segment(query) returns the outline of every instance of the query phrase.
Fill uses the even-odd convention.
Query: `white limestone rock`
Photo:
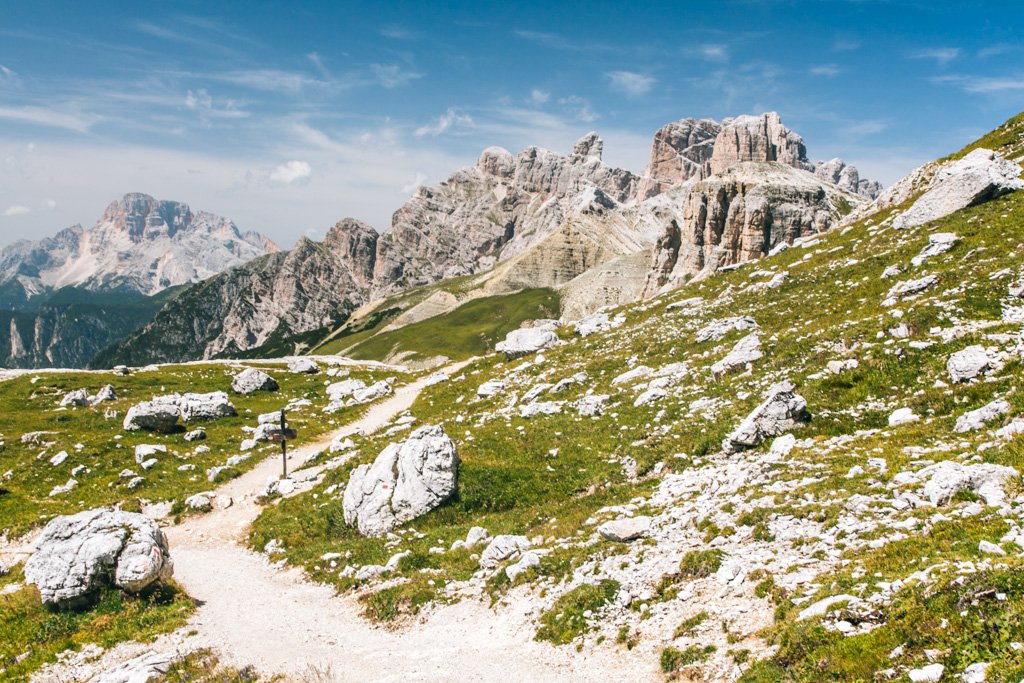
[[[88,683],[149,683],[162,680],[179,656],[177,652],[148,652],[121,664],[111,669],[98,674],[89,679]]]
[[[62,407],[80,407],[89,405],[88,393],[86,389],[83,388],[67,392],[62,398],[59,404]]]
[[[973,345],[952,354],[947,361],[946,369],[953,382],[965,382],[977,377],[990,369],[991,361],[984,347],[977,345]]]
[[[575,404],[578,414],[582,417],[589,417],[600,416],[603,412],[605,406],[611,397],[605,393],[600,395],[588,395],[583,397]]]
[[[182,395],[178,404],[181,412],[181,416],[184,421],[201,420],[210,420],[237,415],[236,411],[226,392],[219,391],[200,394],[188,393]]]
[[[123,428],[128,431],[145,431],[168,432],[172,430],[178,422],[179,410],[177,404],[148,401],[137,404],[129,409],[123,421]]]
[[[356,526],[364,536],[380,536],[392,530],[401,524],[433,510],[450,497],[456,491],[459,461],[454,442],[446,435],[440,425],[428,425],[415,430],[406,441],[391,444],[381,452],[372,464],[361,465],[352,472],[343,497],[343,512],[346,523]]]
[[[953,461],[942,461],[924,468],[917,474],[918,478],[928,480],[923,489],[924,496],[935,506],[944,505],[959,492],[965,490],[975,492],[984,499],[988,505],[998,505],[1005,501],[1004,483],[1019,476],[1016,470],[1010,467],[986,463],[967,465]]]
[[[929,236],[929,241],[925,248],[916,256],[911,259],[912,265],[919,266],[925,261],[930,258],[950,251],[959,239],[954,233],[934,233]]]
[[[301,357],[289,360],[287,365],[289,372],[300,374],[315,374],[319,372],[319,366],[313,359]]]
[[[736,343],[726,356],[712,365],[711,370],[714,376],[718,377],[737,368],[745,366],[763,357],[760,339],[757,332],[753,332]]]
[[[504,352],[506,356],[510,360],[534,353],[555,346],[558,342],[558,337],[556,333],[550,330],[535,327],[533,328],[523,328],[509,332],[504,341],[498,343],[495,347],[496,351]]]
[[[731,434],[723,440],[722,448],[727,453],[734,453],[744,449],[757,446],[768,438],[778,436],[793,429],[810,418],[806,402],[803,397],[795,393],[794,385],[786,380],[773,385],[767,392],[765,400],[752,411]]]
[[[278,383],[268,374],[256,368],[247,368],[233,377],[231,387],[237,393],[245,395],[253,393],[257,391],[276,391],[279,387]]]
[[[165,538],[157,525],[145,516],[106,508],[97,508],[69,516],[56,517],[47,524],[36,544],[37,548],[24,567],[26,581],[38,588],[44,603],[63,609],[76,607],[86,602],[106,581],[129,592],[136,593],[157,582],[169,579],[173,572],[173,565]]]
[[[888,424],[890,427],[903,425],[919,421],[920,420],[920,416],[913,412],[911,408],[904,407],[896,410],[888,417]]]
[[[1008,414],[1010,410],[1010,404],[1004,399],[1000,398],[975,410],[966,413],[957,418],[954,431],[958,433],[964,433],[981,429],[988,423]]]
[[[650,533],[651,518],[646,516],[623,518],[606,522],[598,527],[598,533],[606,539],[615,542],[629,542],[646,536]]]
[[[718,341],[727,335],[730,331],[735,330],[741,331],[759,328],[756,322],[751,316],[737,316],[714,321],[703,328],[697,334],[695,340],[698,344],[708,341]]]
[[[1024,188],[1024,181],[1020,180],[1021,168],[1017,164],[1004,159],[992,150],[981,148],[972,151],[963,158],[945,165],[936,173],[925,193],[893,221],[893,227],[899,229],[913,227],[943,217],[961,209],[985,202],[1012,191]]]
[[[547,401],[539,402],[535,401],[524,405],[520,406],[520,416],[527,419],[543,415],[553,415],[561,413],[562,407],[561,403]]]
[[[501,562],[518,557],[532,546],[527,537],[519,535],[505,535],[496,536],[484,550],[480,558],[480,567],[486,569],[497,567]]]
[[[505,391],[507,384],[501,380],[496,379],[487,381],[479,386],[476,393],[480,397],[485,398],[497,395]]]

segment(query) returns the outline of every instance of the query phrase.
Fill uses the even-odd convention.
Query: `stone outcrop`
[[[809,419],[806,401],[796,393],[793,384],[784,381],[774,385],[767,391],[765,400],[755,408],[723,442],[722,447],[726,453],[733,453],[759,445],[769,438],[782,435]]]
[[[26,563],[24,570],[26,581],[38,588],[44,603],[60,608],[73,608],[84,604],[107,582],[131,593],[137,593],[160,581],[168,580],[173,572],[173,565],[165,538],[157,525],[143,515],[106,508],[97,508],[69,516],[58,517],[48,522],[36,544],[36,550]]]
[[[1017,164],[1004,159],[992,150],[977,148],[960,159],[941,166],[922,195],[909,208],[894,219],[892,227],[899,228],[913,227],[942,217],[964,208],[985,202],[1001,195],[1024,188],[1024,180],[1020,179],[1021,167]]]
[[[175,403],[148,401],[133,405],[128,411],[123,421],[123,428],[128,431],[146,431],[169,432],[175,428],[179,415],[179,406]]]
[[[365,536],[380,536],[392,530],[401,524],[433,510],[456,492],[459,462],[455,445],[438,424],[418,428],[403,442],[391,444],[380,453],[372,464],[359,465],[351,474],[343,496],[343,512],[346,523],[353,525]]]
[[[667,223],[654,249],[644,295],[652,296],[665,288],[676,286],[695,275],[714,271],[722,267],[763,257],[780,244],[827,230],[838,225],[845,207],[861,203],[863,199],[818,181],[813,175],[779,164],[745,162],[732,166],[717,175],[691,185],[685,195],[679,197],[680,209],[676,217]]]
[[[275,391],[279,388],[277,382],[271,376],[264,372],[255,368],[247,368],[234,376],[231,386],[234,391],[240,394],[249,394],[258,391]]]
[[[507,359],[513,359],[550,348],[557,344],[559,339],[556,333],[550,330],[539,328],[522,328],[508,333],[504,341],[500,342],[495,346],[495,350],[505,353]]]
[[[841,158],[835,158],[817,163],[814,172],[818,178],[835,185],[848,192],[862,196],[869,199],[875,199],[882,190],[881,184],[875,181],[860,178],[857,168],[846,164]]]

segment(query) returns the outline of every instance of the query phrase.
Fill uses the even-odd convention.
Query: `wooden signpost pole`
[[[287,453],[287,440],[283,438],[281,439],[282,461],[282,479],[288,479]],[[285,411],[282,407],[280,414],[280,428],[283,435],[286,429]]]

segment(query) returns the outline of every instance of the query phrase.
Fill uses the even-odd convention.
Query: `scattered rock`
[[[929,235],[929,241],[925,248],[916,256],[911,259],[912,265],[919,266],[926,260],[930,258],[950,251],[959,239],[954,233],[934,233]]]
[[[540,567],[540,558],[538,554],[530,551],[522,552],[520,559],[515,563],[506,567],[505,572],[508,579],[513,582],[521,575],[525,573],[531,568]]]
[[[624,518],[607,522],[598,527],[598,532],[606,539],[615,542],[629,542],[646,536],[650,532],[651,518],[646,516],[638,516],[640,517]]]
[[[763,357],[759,336],[757,332],[753,332],[736,343],[726,356],[711,366],[711,370],[714,376],[718,377],[736,368],[745,366]]]
[[[39,589],[44,603],[63,609],[77,607],[87,602],[103,584],[108,582],[129,592],[136,593],[157,582],[169,579],[174,569],[166,541],[158,526],[143,515],[106,508],[97,508],[69,516],[56,517],[47,524],[36,544],[37,549],[25,564],[25,580]]]
[[[945,165],[936,173],[927,191],[916,200],[912,206],[893,220],[893,227],[899,229],[917,226],[942,217],[964,208],[985,202],[1012,191],[1024,188],[1024,182],[1020,181],[1021,168],[1015,163],[1006,160],[990,149],[977,148],[960,159]]]
[[[179,656],[176,652],[149,652],[90,678],[88,683],[149,683],[163,679]]]
[[[997,544],[982,539],[979,543],[979,551],[985,554],[1005,556],[1006,552]]]
[[[583,417],[591,417],[601,415],[605,406],[610,398],[606,393],[601,395],[588,395],[583,397],[575,404],[579,415]]]
[[[783,381],[774,385],[767,390],[765,400],[750,413],[731,434],[724,439],[722,446],[725,453],[732,453],[759,445],[767,438],[781,435],[793,429],[810,418],[805,401],[802,396],[796,394],[793,384],[787,381]]]
[[[187,393],[182,396],[178,403],[182,418],[185,422],[199,419],[204,420],[209,420],[236,415],[236,411],[225,392],[217,391],[203,394]]]
[[[696,336],[695,341],[701,343],[720,340],[733,330],[741,331],[759,328],[756,322],[751,316],[737,316],[714,321],[699,331]]]
[[[517,557],[531,546],[530,541],[525,536],[515,535],[499,535],[493,539],[481,554],[480,567],[487,569],[496,567],[503,561]]]
[[[477,395],[484,398],[494,396],[503,392],[507,388],[507,384],[501,380],[496,379],[487,381],[480,385],[477,391]]]
[[[264,372],[255,368],[248,368],[234,376],[231,386],[235,392],[244,395],[253,393],[257,391],[276,391],[279,387],[278,383],[271,376]]]
[[[989,369],[991,361],[985,349],[978,345],[973,345],[954,353],[948,358],[946,369],[953,382],[964,382],[975,378]]]
[[[60,406],[65,407],[80,407],[89,405],[88,393],[86,389],[78,389],[66,393],[60,401]]]
[[[1007,415],[1010,410],[1010,404],[1004,399],[1000,398],[982,407],[964,414],[958,417],[954,428],[954,432],[961,433],[980,430],[988,423],[1000,417]]]
[[[558,335],[553,331],[540,328],[522,328],[508,333],[504,341],[499,343],[495,347],[496,351],[504,352],[508,359],[514,359],[552,347],[558,343]]]
[[[933,505],[940,506],[945,504],[960,491],[967,490],[977,493],[990,505],[998,505],[1005,501],[1005,494],[1002,487],[1007,480],[1019,476],[1015,469],[1009,467],[986,463],[967,465],[952,461],[942,461],[921,470],[918,474],[919,478],[928,479],[923,492],[925,496]]]
[[[192,442],[201,440],[205,440],[207,435],[204,429],[198,428],[199,429],[192,430],[188,432],[184,435],[184,439],[189,442]]]
[[[289,361],[287,367],[290,372],[298,374],[315,374],[319,372],[319,366],[315,361],[309,358],[296,358]]]
[[[907,407],[898,409],[891,414],[888,419],[888,425],[891,427],[916,422],[920,420],[920,416],[913,412],[913,410]]]
[[[174,428],[178,420],[179,412],[178,405],[148,401],[137,404],[129,409],[123,422],[123,429],[130,431],[142,430],[146,431],[169,432]]]
[[[520,406],[520,416],[527,419],[542,415],[553,415],[561,413],[562,409],[561,404],[554,402],[535,402]]]
[[[907,675],[912,683],[938,683],[942,678],[945,669],[944,665],[936,663],[928,665],[924,667],[910,670]]]
[[[586,337],[596,333],[613,329],[622,325],[625,321],[625,317],[621,313],[612,319],[606,312],[597,312],[581,319],[575,323],[574,328],[575,333],[581,336]]]
[[[447,500],[456,491],[459,460],[455,445],[439,425],[427,425],[416,430],[403,442],[391,444],[381,452],[372,464],[361,465],[352,472],[343,496],[343,512],[346,523],[357,526],[360,532],[367,536],[381,536],[403,523],[428,512]]]

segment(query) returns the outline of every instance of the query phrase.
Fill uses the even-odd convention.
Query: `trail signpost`
[[[269,440],[273,442],[280,442],[282,455],[282,479],[287,479],[288,475],[287,456],[287,441],[297,438],[297,431],[287,426],[284,408],[280,412],[280,422],[279,426],[268,430],[266,433]]]

